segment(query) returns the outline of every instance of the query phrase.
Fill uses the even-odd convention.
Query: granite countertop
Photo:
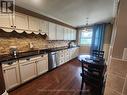
[[[0,55],[0,63],[6,62],[9,61],[15,61],[22,58],[30,57],[34,56],[48,53],[57,51],[71,48],[79,47],[80,46],[75,46],[73,47],[63,47],[51,48],[39,50],[33,50],[25,52],[17,53],[17,56],[15,57],[10,54]]]
[[[105,65],[105,59],[104,58],[102,59],[94,56],[88,55],[81,55],[77,57],[79,58],[77,59],[81,62],[82,62],[86,64],[88,64],[91,65],[89,64],[94,65]]]

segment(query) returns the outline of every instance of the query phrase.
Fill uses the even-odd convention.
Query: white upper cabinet
[[[49,22],[49,40],[56,40],[56,24]]]
[[[64,31],[63,26],[59,25],[58,26],[57,24],[56,32],[57,40],[64,40],[64,32],[63,29]]]
[[[49,33],[49,22],[42,20],[40,20],[40,32],[45,33],[48,35]]]
[[[73,35],[74,37],[73,33],[73,29],[70,29],[70,40],[73,40]]]
[[[76,30],[73,30],[73,40],[76,40]]]
[[[70,29],[70,40],[76,40],[76,30],[72,29]]]
[[[0,14],[0,27],[11,28],[13,27],[12,18],[13,18],[11,14]]]
[[[16,13],[14,19],[14,25],[16,29],[19,29],[28,30],[28,16],[24,14],[18,13]]]
[[[40,19],[30,16],[28,17],[29,19],[29,30],[34,31],[35,31],[39,32],[40,30]]]
[[[71,30],[72,29],[68,28],[68,33],[67,37],[68,35],[67,39],[70,40],[71,40]]]
[[[68,40],[68,30],[65,26],[64,29],[64,40]]]

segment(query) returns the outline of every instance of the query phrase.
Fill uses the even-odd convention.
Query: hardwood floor
[[[31,81],[26,84],[21,86],[8,94],[11,95],[79,95],[80,88],[81,82],[81,78],[80,74],[81,70],[81,65],[77,59],[75,59],[59,67],[52,71],[48,72],[45,74],[36,79]],[[84,94],[82,95],[91,95],[88,93]]]

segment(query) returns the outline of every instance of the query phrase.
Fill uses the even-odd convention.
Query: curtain
[[[97,24],[93,26],[93,33],[92,40],[91,51],[92,53],[92,50],[103,50],[104,40],[105,30],[106,24]]]

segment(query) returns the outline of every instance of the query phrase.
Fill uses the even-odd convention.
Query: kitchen
[[[61,95],[59,94],[68,95],[126,95],[127,85],[127,72],[126,68],[127,58],[127,45],[125,44],[127,40],[126,37],[127,33],[126,32],[127,28],[126,17],[127,19],[126,6],[127,2],[124,0],[98,0],[94,1],[82,0],[66,0],[61,3],[61,0],[56,0],[52,2],[48,0],[27,0],[23,1],[19,0],[0,0],[1,4],[0,23],[0,95]],[[104,59],[104,63],[107,68],[104,75],[104,79],[103,91],[101,91],[101,94],[97,94],[92,86],[88,84],[88,89],[86,81],[82,94],[80,93],[81,89],[81,82],[83,78],[80,74],[82,71],[82,64],[81,66],[82,61],[78,58],[83,55],[90,55],[93,49],[104,51],[103,57]]]

